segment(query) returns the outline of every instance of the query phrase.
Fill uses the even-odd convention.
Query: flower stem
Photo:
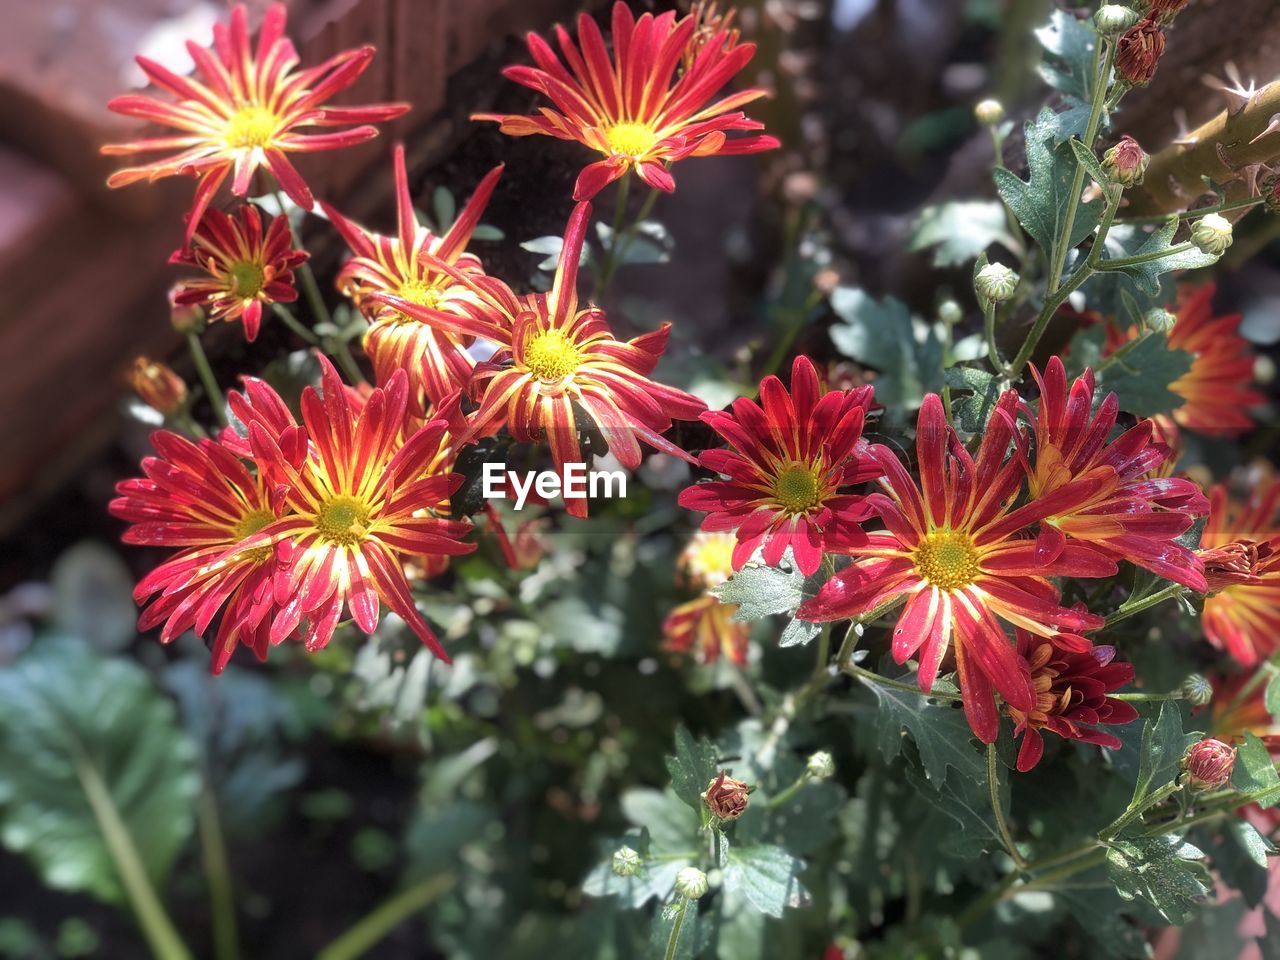
[[[1117,271],[1132,266],[1152,262],[1189,251],[1194,248],[1194,244],[1189,241],[1158,250],[1149,253],[1119,258],[1101,260],[1094,266],[1097,271]]]
[[[225,406],[225,399],[222,391],[218,384],[199,338],[195,332],[188,332],[186,336],[190,355],[213,408],[215,420],[221,425],[226,425]]]
[[[1260,204],[1264,201],[1264,197],[1256,196],[1222,203],[1217,205],[1189,210],[1176,214],[1166,214],[1128,218],[1121,218],[1119,222],[1125,224],[1158,224],[1165,223],[1172,217],[1182,220],[1197,218],[1210,214],[1227,212],[1252,207]]]
[[[1180,689],[1163,694],[1133,693],[1107,693],[1108,698],[1134,702],[1155,702],[1184,699]]]
[[[320,338],[295,318],[289,309],[278,303],[272,303],[273,310],[285,325],[300,338],[310,345],[315,346],[320,345]]]
[[[782,806],[800,791],[808,783],[809,775],[806,770],[792,784],[765,803],[765,809],[774,810]]]
[[[618,265],[618,254],[625,215],[630,193],[631,179],[630,174],[624,174],[618,185],[616,194],[614,215],[611,229],[609,247],[599,273],[593,298],[597,303],[603,298],[612,280]]]
[[[1184,787],[1175,779],[1137,804],[1132,806],[1119,817],[1099,833],[1100,840],[1105,841],[1109,840],[1131,823],[1141,817],[1143,813],[1172,796]]]
[[[926,693],[915,686],[885,677],[863,668],[855,664],[850,663],[843,666],[843,671],[866,681],[889,688],[941,700],[958,701],[962,698],[958,695],[936,691]]]
[[[162,960],[191,960],[191,955],[161,903],[148,877],[143,861],[108,788],[91,760],[78,754],[74,759],[75,769],[122,885],[128,897],[138,922],[154,956]]]
[[[317,960],[357,960],[406,919],[425,908],[454,886],[455,880],[451,874],[441,874],[424,879],[406,888],[386,901],[359,921],[317,955]]]
[[[687,899],[681,898],[673,924],[664,955],[664,960],[673,960],[676,956],[679,938],[689,903]]]
[[[1019,871],[1025,871],[1027,863],[1018,850],[1005,816],[999,793],[997,751],[994,743],[988,743],[987,748],[987,771],[989,795],[996,824],[1004,845]]]
[[[197,821],[202,856],[209,888],[210,908],[213,921],[214,956],[218,960],[236,960],[239,956],[237,922],[231,877],[215,794],[206,780],[201,789],[197,807]]]
[[[1187,589],[1183,585],[1174,583],[1155,593],[1128,604],[1123,605],[1116,611],[1106,618],[1104,626],[1109,626],[1142,612],[1166,600],[1178,596]]]

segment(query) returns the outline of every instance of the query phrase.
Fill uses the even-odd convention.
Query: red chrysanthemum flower
[[[1115,649],[1110,646],[1097,646],[1080,653],[1061,651],[1051,642],[1018,629],[1016,633],[1018,653],[1029,663],[1036,699],[1034,709],[1026,713],[1006,704],[1006,710],[1015,723],[1015,736],[1023,736],[1016,765],[1019,772],[1027,772],[1039,763],[1044,751],[1042,731],[1049,731],[1063,738],[1118,749],[1122,742],[1112,734],[1095,729],[1099,726],[1127,724],[1139,718],[1132,704],[1106,696],[1134,680],[1134,669],[1130,663],[1113,663]]]
[[[470,392],[479,398],[479,407],[470,418],[470,430],[461,440],[495,431],[505,424],[518,442],[537,442],[547,437],[556,467],[582,462],[574,405],[593,420],[614,456],[629,470],[641,463],[640,439],[661,451],[693,462],[691,456],[659,435],[671,427],[673,419],[694,419],[705,410],[705,404],[690,394],[658,383],[649,378],[666,347],[670,324],[629,341],[616,340],[602,311],[593,307],[579,308],[576,286],[580,255],[590,217],[590,203],[580,203],[570,217],[551,292],[518,297],[496,278],[466,274],[425,252],[421,255],[433,269],[444,271],[476,295],[485,308],[469,316],[456,315],[381,293],[372,296],[439,329],[480,337],[500,345],[490,359],[474,368]],[[587,516],[585,499],[567,500],[567,511],[578,518]]]
[[[439,658],[449,657],[417,610],[401,561],[422,556],[464,554],[475,548],[460,539],[470,531],[470,523],[439,518],[432,511],[463,482],[457,474],[426,474],[426,468],[439,454],[448,418],[431,420],[406,439],[403,432],[408,401],[408,381],[400,371],[383,387],[371,391],[360,412],[332,365],[321,356],[323,396],[310,386],[301,395],[306,446],[294,442],[296,428],[284,430],[282,443],[275,436],[281,410],[275,401],[237,417],[247,424],[249,445],[267,480],[284,488],[284,500],[292,514],[264,527],[243,543],[243,550],[285,543],[288,565],[277,570],[271,587],[280,609],[269,628],[273,643],[292,633],[306,617],[305,640],[308,650],[317,650],[329,642],[345,604],[359,628],[370,635],[377,626],[382,602],[403,619]]]
[[[587,200],[632,169],[650,186],[670,193],[676,186],[667,166],[686,157],[760,152],[780,146],[777,138],[757,133],[764,125],[748,118],[739,108],[765,95],[764,89],[753,88],[712,101],[716,94],[750,61],[756,46],[738,43],[724,26],[711,38],[698,34],[699,19],[692,15],[677,20],[673,10],[656,16],[647,13],[636,19],[622,0],[612,7],[613,59],[596,22],[585,13],[579,17],[577,46],[563,27],[557,26],[556,35],[564,63],[543,39],[532,32],[526,39],[536,67],[512,66],[503,70],[506,77],[548,96],[555,108],[543,107],[537,116],[478,114],[471,119],[500,122],[502,132],[515,136],[541,134],[581,143],[606,157],[584,168],[575,184],[574,199]],[[745,131],[750,135],[730,139],[726,134]],[[688,52],[694,54],[687,68],[681,63]]]
[[[1020,442],[1019,455],[1025,459],[1031,498],[1042,497],[1084,476],[1101,480],[1093,497],[1070,504],[1070,511],[1047,515],[1041,522],[1036,544],[1038,558],[1051,564],[1069,538],[1088,545],[1111,559],[1124,559],[1198,591],[1205,590],[1203,565],[1193,551],[1175,541],[1194,524],[1194,517],[1206,513],[1209,505],[1198,484],[1186,478],[1150,476],[1172,453],[1166,445],[1153,441],[1153,422],[1144,419],[1108,443],[1119,412],[1118,397],[1110,392],[1093,412],[1095,385],[1092,372],[1087,370],[1068,387],[1062,360],[1053,356],[1043,374],[1031,367],[1041,394],[1033,420],[1036,451],[1030,457]]]
[[[1012,390],[1000,396],[975,460],[955,436],[936,394],[926,396],[918,419],[917,446],[920,480],[917,486],[892,450],[873,444],[869,453],[885,473],[879,483],[883,491],[867,498],[888,529],[867,534],[867,543],[844,550],[856,561],[836,574],[797,612],[801,618],[821,622],[861,616],[900,597],[907,601],[894,630],[892,650],[897,663],[919,654],[918,684],[923,691],[930,691],[946,652],[952,647],[966,715],[975,734],[985,742],[993,742],[999,730],[993,690],[998,691],[1009,705],[1028,714],[1035,709],[1035,695],[1027,665],[1003,631],[1001,620],[1079,653],[1091,644],[1074,632],[1102,627],[1102,617],[1062,606],[1051,576],[1104,577],[1116,573],[1116,564],[1087,545],[1068,541],[1051,563],[1039,557],[1036,542],[1025,537],[1027,529],[1045,517],[1064,513],[1094,497],[1106,479],[1092,475],[1074,480],[1014,510],[1009,507],[1021,490],[1024,471],[1018,458],[1006,455],[1014,438],[1018,395]]]
[[[279,510],[261,476],[253,474],[236,455],[215,441],[203,439],[195,443],[167,431],[157,431],[151,438],[158,455],[141,461],[145,477],[123,481],[117,487],[118,497],[109,504],[111,514],[132,524],[122,537],[125,543],[182,549],[148,574],[135,589],[138,605],[149,604],[139,618],[140,631],[164,624],[159,639],[166,644],[189,629],[202,636],[221,612],[221,618],[212,642],[212,671],[219,674],[238,644],[250,646],[261,660],[266,658],[272,612],[276,609],[270,583],[279,563],[271,543],[241,550],[237,545],[276,520]]]
[[[708,531],[737,531],[738,544],[733,555],[733,566],[738,569],[761,547],[765,564],[776,565],[790,546],[797,568],[807,576],[817,571],[824,553],[861,540],[860,522],[873,515],[864,496],[840,491],[879,476],[882,470],[869,455],[861,433],[874,390],[869,386],[852,390],[823,392],[815,366],[806,356],[798,356],[793,363],[790,395],[777,376],[765,377],[760,386],[760,406],[745,397],[734,401],[730,410],[704,413],[702,418],[733,448],[703,451],[698,463],[726,479],[696,484],[683,490],[678,501],[684,508],[708,513],[701,526]]]
[[[294,302],[298,297],[292,271],[308,259],[308,253],[293,248],[291,231],[284,215],[271,218],[264,230],[258,208],[246,203],[232,217],[218,210],[207,211],[191,241],[191,245],[173,253],[169,263],[202,269],[208,276],[184,281],[173,293],[174,306],[203,306],[210,322],[242,320],[247,341],[253,341],[258,334],[264,305]]]
[[[189,241],[220,185],[231,175],[234,195],[247,196],[254,171],[265,167],[294,202],[309,210],[313,205],[312,192],[287,157],[287,153],[324,151],[357,144],[378,135],[373,124],[406,114],[409,104],[331,107],[326,101],[352,85],[369,65],[375,52],[372,46],[341,52],[317,67],[298,70],[299,58],[292,42],[284,36],[286,13],[283,3],[270,6],[260,27],[256,53],[252,50],[245,6],[239,3],[232,9],[230,25],[215,25],[212,50],[188,41],[187,49],[196,66],[196,77],[182,77],[141,55],[136,60],[152,83],[177,99],[164,101],[140,94],[123,95],[110,100],[109,110],[175,128],[178,134],[104,146],[101,153],[113,155],[179,150],[173,157],[115,172],[106,182],[112,188],[182,174],[200,177],[187,229]],[[314,128],[346,127],[334,132],[304,132]]]
[[[338,274],[337,285],[372,323],[362,341],[366,353],[373,362],[378,383],[386,383],[397,368],[405,370],[409,378],[411,410],[420,416],[424,410],[423,393],[433,403],[467,386],[475,362],[465,350],[474,338],[432,326],[371,296],[384,293],[446,314],[484,312],[484,304],[464,285],[455,282],[450,275],[430,266],[421,255],[424,251],[464,273],[480,277],[484,272],[479,258],[464,251],[502,173],[502,166],[489,171],[446,234],[439,237],[418,222],[409,191],[403,146],[397,145],[393,156],[399,228],[395,237],[378,235],[359,227],[322,201],[321,206],[347,242],[354,255]]]
[[[1201,538],[1201,555],[1215,565],[1215,584],[1221,589],[1205,599],[1202,621],[1206,636],[1213,645],[1226,651],[1241,664],[1252,667],[1280,649],[1280,516],[1280,481],[1267,472],[1244,503],[1232,502],[1225,485],[1217,485],[1211,490],[1209,517]],[[1216,569],[1230,555],[1248,561],[1243,577],[1232,583]]]
[[[707,592],[723,584],[733,572],[732,556],[736,541],[732,534],[700,531],[693,536],[677,561],[679,581],[702,592],[701,596],[675,607],[665,619],[662,626],[665,640],[662,648],[675,652],[692,652],[700,663],[711,664],[723,656],[731,662],[741,665],[748,659],[749,624],[731,619],[738,608],[736,604],[726,604]]]
[[[1233,436],[1252,428],[1253,422],[1246,411],[1264,402],[1264,396],[1250,388],[1254,378],[1254,358],[1249,343],[1237,334],[1242,318],[1238,313],[1214,318],[1212,311],[1213,284],[1181,291],[1175,324],[1169,334],[1168,344],[1171,349],[1183,350],[1193,355],[1192,368],[1168,388],[1183,399],[1184,403],[1173,411],[1173,417],[1180,426],[1202,434]]]

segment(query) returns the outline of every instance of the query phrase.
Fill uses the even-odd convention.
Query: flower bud
[[[611,864],[613,873],[620,877],[631,877],[638,873],[642,864],[642,860],[638,852],[627,846],[622,846],[613,855]]]
[[[1212,684],[1202,674],[1194,673],[1187,676],[1180,686],[1180,692],[1183,698],[1193,706],[1205,706],[1211,701],[1213,694]]]
[[[830,753],[826,751],[817,751],[808,758],[806,766],[806,771],[811,778],[819,780],[829,779],[835,773],[834,761]]]
[[[204,327],[204,315],[200,307],[179,302],[180,295],[184,292],[181,284],[177,284],[170,289],[168,296],[170,308],[170,323],[174,330],[182,335],[193,332],[198,333]]]
[[[1003,105],[996,99],[987,99],[978,103],[974,109],[974,116],[978,123],[982,125],[992,127],[1000,123],[1005,118],[1005,111]]]
[[[682,869],[677,873],[675,881],[675,891],[677,895],[686,900],[696,900],[702,897],[708,890],[708,880],[706,874],[696,867],[687,867]]]
[[[1151,0],[1148,13],[1149,17],[1163,24],[1171,23],[1180,11],[1188,4],[1190,0]]]
[[[1190,747],[1184,757],[1182,762],[1187,784],[1192,790],[1202,791],[1220,788],[1229,782],[1236,757],[1235,749],[1216,739],[1206,738]]]
[[[1136,23],[1138,16],[1136,12],[1129,8],[1118,4],[1106,4],[1097,11],[1094,18],[1095,25],[1099,34],[1108,37],[1114,37],[1126,31]]]
[[[1020,279],[1017,273],[1005,265],[998,263],[990,263],[980,270],[975,279],[975,289],[981,300],[990,303],[998,303],[1009,299],[1015,291]]]
[[[1233,239],[1233,229],[1230,221],[1218,214],[1208,214],[1199,220],[1192,229],[1191,242],[1202,252],[1209,255],[1220,256],[1231,246]]]
[[[1107,176],[1115,183],[1125,188],[1136,186],[1142,184],[1149,161],[1149,157],[1137,142],[1130,136],[1126,134],[1113,146],[1104,153],[1102,167]]]
[[[1200,549],[1195,552],[1203,563],[1207,585],[1206,596],[1213,596],[1232,585],[1258,583],[1262,564],[1272,556],[1272,546],[1268,543],[1249,540],[1233,540],[1217,547]]]
[[[172,369],[161,363],[140,356],[135,359],[133,367],[128,376],[130,385],[144,403],[166,416],[170,416],[180,410],[186,401],[188,392],[186,384]]]
[[[1176,316],[1164,308],[1156,307],[1148,311],[1144,316],[1144,324],[1147,329],[1159,333],[1167,333],[1172,330],[1177,320]]]
[[[948,326],[953,326],[959,323],[963,318],[963,310],[953,299],[947,299],[940,304],[937,311],[939,320]]]
[[[1133,86],[1144,86],[1149,84],[1154,75],[1165,46],[1165,36],[1155,21],[1149,18],[1142,20],[1125,32],[1117,43],[1116,71],[1119,76]]]
[[[712,815],[722,821],[735,820],[746,811],[749,801],[749,785],[744,782],[728,777],[725,771],[721,771],[716,778],[711,781],[702,796],[705,805]]]
[[[1258,354],[1255,358],[1253,376],[1256,383],[1262,385],[1268,384],[1274,381],[1277,371],[1275,362],[1269,357],[1264,354]]]

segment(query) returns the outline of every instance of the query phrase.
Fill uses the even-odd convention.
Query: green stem
[[[1096,270],[1105,272],[1116,271],[1132,266],[1151,262],[1184,253],[1196,247],[1192,242],[1188,241],[1164,249],[1142,254],[1126,257],[1101,260],[1094,265]]]
[[[664,955],[664,960],[673,960],[676,956],[679,938],[689,902],[688,900],[681,898],[673,924]]]
[[[782,806],[798,793],[807,783],[809,779],[808,772],[801,774],[793,783],[781,792],[769,800],[765,805],[765,809],[770,810],[774,810]]]
[[[1165,600],[1178,596],[1187,589],[1182,584],[1171,584],[1165,588],[1130,604],[1126,603],[1106,618],[1104,626],[1108,627],[1157,605]]]
[[[1176,690],[1163,694],[1129,693],[1110,693],[1106,696],[1112,699],[1117,699],[1132,702],[1155,702],[1185,699],[1180,691]]]
[[[1003,843],[1018,870],[1025,871],[1027,863],[1018,850],[1005,816],[999,795],[997,753],[995,744],[990,742],[987,746],[987,768],[989,795],[996,824]]]
[[[625,215],[630,193],[631,176],[626,173],[619,182],[616,194],[614,217],[612,223],[609,248],[598,276],[593,300],[599,302],[604,296],[612,280],[618,266],[618,254]]]
[[[160,901],[149,879],[141,857],[107,787],[94,765],[87,757],[77,756],[74,761],[77,774],[122,885],[129,899],[140,927],[155,957],[165,960],[191,960],[192,955],[182,940]]]
[[[213,408],[215,420],[221,425],[226,425],[225,406],[225,398],[218,384],[199,338],[195,332],[188,332],[186,336],[190,355]]]
[[[370,949],[408,918],[422,910],[452,888],[456,880],[450,873],[427,878],[403,890],[369,913],[317,955],[317,960],[354,960],[365,955]]]
[[[300,338],[310,345],[315,346],[320,345],[321,339],[294,317],[289,309],[278,303],[272,303],[273,310],[285,325]]]
[[[331,354],[337,362],[352,385],[357,385],[365,381],[365,377],[347,344],[340,340],[332,339],[325,342],[331,347]]]
[[[1139,803],[1129,808],[1119,817],[1099,833],[1099,838],[1104,841],[1109,840],[1131,823],[1139,818],[1148,810],[1172,796],[1184,787],[1176,779],[1156,791]]]
[[[214,956],[218,960],[236,960],[239,956],[237,922],[231,877],[215,794],[206,780],[198,797],[197,820],[201,849],[209,890],[211,915],[213,920]]]
[[[958,701],[962,699],[959,695],[934,691],[926,693],[914,685],[905,683],[885,677],[863,668],[855,664],[849,663],[842,668],[844,672],[870,682],[889,688],[941,700]]]
[[[1209,214],[1218,214],[1251,207],[1264,203],[1264,198],[1259,196],[1246,198],[1222,203],[1214,206],[1205,207],[1184,211],[1175,215],[1167,214],[1129,218],[1120,218],[1119,223],[1136,225],[1145,224],[1161,224],[1166,222],[1173,216],[1180,220],[1199,218]]]
[[[988,351],[988,362],[997,375],[1008,375],[1009,369],[1002,359],[1000,353],[996,338],[996,316],[997,304],[993,301],[984,301],[984,330]]]

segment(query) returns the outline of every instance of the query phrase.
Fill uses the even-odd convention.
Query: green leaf
[[[944,375],[945,383],[955,390],[964,390],[968,393],[952,395],[952,415],[960,429],[970,434],[979,433],[985,428],[1001,391],[1001,379],[995,375],[978,368],[953,367],[946,370]]]
[[[736,847],[731,850],[723,881],[725,889],[741,896],[761,912],[776,918],[781,918],[785,907],[803,907],[809,905],[810,897],[798,878],[804,864],[781,848],[773,845],[755,845],[746,847]]]
[[[887,761],[901,753],[904,730],[914,741],[928,780],[936,786],[946,779],[948,766],[964,779],[985,781],[986,769],[983,755],[973,744],[973,735],[961,709],[936,701],[923,694],[864,680],[864,685],[873,693],[879,704],[875,719],[878,748]],[[912,676],[908,675],[904,679],[910,682]]]
[[[737,609],[732,615],[733,620],[744,622],[781,614],[791,618],[780,638],[779,645],[784,647],[809,642],[821,632],[821,624],[795,619],[794,613],[802,603],[817,593],[820,583],[817,575],[807,578],[794,566],[784,561],[783,565],[771,567],[756,563],[749,563],[718,587],[709,591],[723,603],[736,605]]]
[[[638,828],[647,829],[652,839],[655,852],[659,854],[675,854],[693,850],[701,846],[698,829],[698,818],[690,816],[685,802],[670,789],[663,791],[646,788],[634,788],[625,791],[620,799],[621,808],[628,821]]]
[[[1266,686],[1264,696],[1265,707],[1275,720],[1280,721],[1280,671],[1277,671],[1271,678]]]
[[[1263,911],[1265,923],[1265,935],[1257,940],[1262,960],[1280,960],[1280,918],[1269,911]]]
[[[1098,383],[1104,397],[1107,391],[1116,392],[1122,410],[1141,417],[1148,417],[1171,412],[1184,403],[1184,398],[1170,390],[1169,386],[1190,370],[1194,357],[1186,351],[1170,349],[1165,334],[1148,333],[1133,343],[1122,355],[1118,355],[1098,371]]]
[[[604,859],[594,867],[583,882],[583,892],[593,897],[618,897],[620,905],[633,909],[639,909],[652,899],[665,897],[673,888],[676,876],[681,869],[692,864],[692,859],[666,857],[654,859],[649,830],[641,829],[603,847]],[[632,876],[619,876],[612,868],[613,852],[625,845],[638,852],[643,860],[640,870]]]
[[[1140,764],[1130,808],[1139,804],[1152,793],[1169,783],[1178,775],[1180,762],[1188,747],[1200,738],[1198,734],[1184,734],[1181,713],[1176,703],[1171,701],[1162,701],[1156,719],[1147,718],[1144,725],[1140,749]]]
[[[1113,842],[1107,854],[1108,874],[1122,898],[1131,900],[1139,897],[1151,904],[1171,923],[1180,924],[1187,922],[1210,891],[1211,877],[1202,861],[1203,853],[1196,847],[1172,835]]]
[[[1094,78],[1094,61],[1097,35],[1089,25],[1066,11],[1058,10],[1051,15],[1048,23],[1033,32],[1045,52],[1045,56],[1039,67],[1040,76],[1052,87],[1076,101],[1089,102]]]
[[[1143,930],[1126,917],[1126,905],[1101,867],[1070,878],[1062,888],[1053,891],[1055,901],[1064,906],[1096,949],[1095,956],[1109,960],[1149,960],[1151,949]]]
[[[82,776],[96,776],[103,782],[154,884],[159,888],[192,832],[194,801],[198,787],[194,748],[181,729],[173,703],[161,695],[143,670],[128,661],[103,658],[79,641],[44,641],[13,665],[0,671],[0,842],[31,859],[49,886],[63,890],[86,892],[108,902],[124,903],[124,892],[82,785]]]
[[[1280,803],[1280,776],[1275,769],[1271,756],[1260,739],[1250,732],[1245,732],[1243,745],[1238,748],[1231,782],[1236,789],[1249,794],[1257,794],[1267,791],[1267,796],[1257,802],[1266,809]]]
[[[1227,833],[1252,862],[1265,870],[1268,865],[1268,856],[1276,852],[1274,845],[1259,833],[1253,825],[1243,820],[1234,819],[1227,822]]]
[[[134,582],[129,569],[118,552],[101,543],[84,541],[71,547],[59,556],[50,574],[50,585],[53,592],[53,617],[55,625],[69,636],[83,640],[102,652],[114,652],[122,649],[136,637],[137,608],[132,597]]]
[[[970,262],[995,242],[1013,250],[1017,243],[1010,237],[1004,209],[1000,203],[993,201],[954,201],[924,208],[919,215],[909,240],[909,248],[913,252],[933,248],[933,265],[939,267],[951,267]]]
[[[992,810],[984,765],[980,778],[975,779],[965,775],[949,777],[944,781],[931,784],[909,768],[906,775],[908,782],[916,791],[919,798],[953,821],[957,829],[947,835],[945,842],[949,852],[966,859],[972,859],[1003,848],[1003,842]],[[1009,787],[1007,780],[999,787],[1007,808]]]
[[[942,342],[938,326],[915,322],[905,305],[892,297],[877,301],[859,288],[838,287],[831,296],[831,306],[842,322],[834,325],[829,333],[839,353],[880,372],[875,381],[877,401],[891,408],[917,409],[926,393],[939,391],[942,383]]]
[[[456,202],[452,192],[446,187],[442,185],[437,187],[433,193],[432,202],[435,223],[442,234],[453,224],[456,214]]]
[[[1054,145],[1053,114],[1045,109],[1036,120],[1024,125],[1029,169],[1029,181],[1024,181],[1007,169],[995,169],[994,176],[999,194],[1034,240],[1046,252],[1053,251],[1065,220],[1078,161],[1072,148],[1065,144]],[[1096,228],[1102,211],[1102,200],[1078,203],[1068,247],[1075,248]]]
[[[679,798],[696,810],[701,811],[703,804],[701,795],[718,773],[716,748],[705,739],[696,740],[684,725],[680,725],[675,732],[675,753],[666,757],[665,762],[672,781],[672,789]]]
[[[1140,292],[1150,297],[1158,296],[1161,292],[1161,277],[1172,272],[1196,269],[1211,266],[1217,262],[1218,257],[1203,253],[1194,247],[1175,253],[1158,255],[1175,247],[1172,242],[1179,225],[1179,219],[1173,216],[1149,235],[1134,249],[1120,254],[1102,259],[1097,265],[1097,270],[1119,273],[1130,279]],[[1155,256],[1156,258],[1139,263],[1120,266],[1109,266],[1109,261],[1130,256]],[[1113,238],[1109,232],[1106,247],[1110,254],[1113,250]]]

